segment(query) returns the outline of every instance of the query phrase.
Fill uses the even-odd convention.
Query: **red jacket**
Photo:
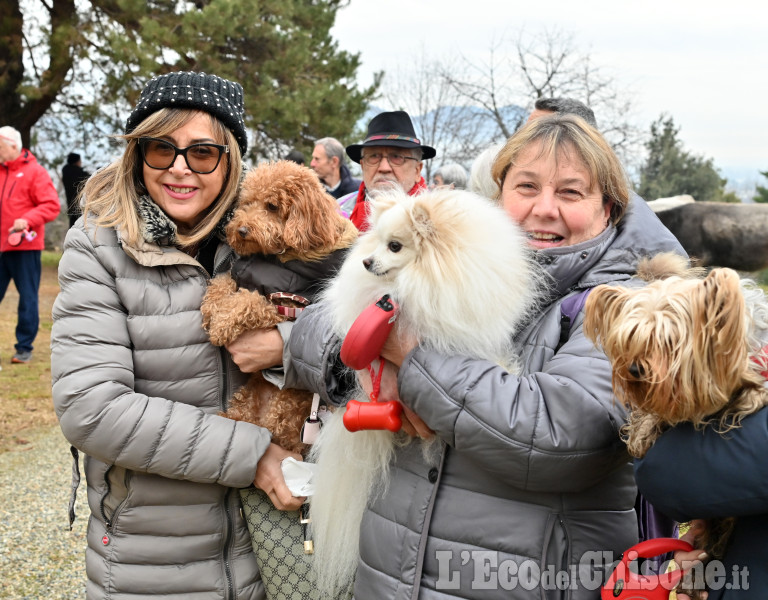
[[[44,246],[44,223],[54,220],[58,215],[61,209],[59,197],[49,174],[38,162],[29,150],[22,149],[20,156],[13,160],[0,164],[0,252],[19,250],[42,250]],[[11,246],[8,242],[9,231],[15,220],[20,218],[27,220],[30,231],[36,232],[37,236],[31,241],[23,240],[19,246]]]

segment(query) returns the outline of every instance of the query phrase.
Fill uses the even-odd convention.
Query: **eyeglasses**
[[[418,162],[420,160],[413,157],[395,153],[388,154],[384,154],[377,152],[372,153],[361,156],[361,162],[368,166],[374,166],[379,164],[385,157],[391,166],[402,166],[406,160],[413,160]]]
[[[222,154],[229,153],[229,146],[206,143],[194,144],[184,148],[179,148],[166,140],[148,137],[139,138],[138,143],[145,163],[149,168],[161,170],[170,168],[174,163],[178,155],[182,155],[191,171],[200,174],[208,174],[216,170],[221,159]]]

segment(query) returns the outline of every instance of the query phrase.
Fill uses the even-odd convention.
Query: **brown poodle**
[[[236,211],[226,229],[227,241],[239,256],[230,273],[216,277],[211,283],[202,304],[203,326],[214,345],[221,346],[229,344],[245,331],[271,327],[293,318],[310,302],[339,265],[346,250],[358,236],[355,226],[340,214],[335,200],[327,194],[313,170],[288,161],[260,165],[248,172],[243,182]],[[224,416],[257,424],[270,430],[273,442],[291,451],[304,452],[307,448],[300,440],[301,429],[310,412],[312,394],[304,391],[278,388],[265,380],[261,373],[254,373],[246,386],[235,393]]]

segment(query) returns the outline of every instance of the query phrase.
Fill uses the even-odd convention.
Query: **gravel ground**
[[[72,461],[68,445],[56,426],[46,431],[29,437],[30,443],[17,450],[0,454],[0,598],[18,600],[80,600],[85,596],[85,534],[88,514],[84,476],[78,491],[77,516],[73,530],[69,530],[67,511],[69,496]]]

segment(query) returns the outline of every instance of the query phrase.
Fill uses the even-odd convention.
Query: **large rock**
[[[677,238],[688,253],[702,266],[710,266],[729,267],[740,271],[751,272],[768,268],[768,205],[726,203],[694,202],[685,204],[669,209],[656,212],[657,216]]]
[[[680,195],[672,197],[661,198],[647,202],[648,206],[655,212],[659,212],[663,210],[666,210],[677,207],[684,204],[695,202],[695,199],[690,195]]]

